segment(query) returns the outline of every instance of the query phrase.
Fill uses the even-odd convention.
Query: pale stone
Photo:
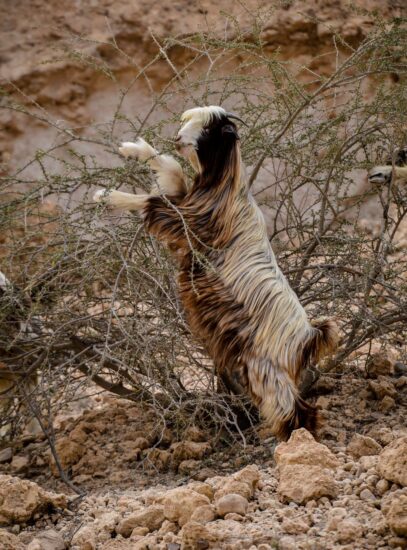
[[[402,486],[407,486],[407,436],[395,440],[383,449],[379,456],[378,465],[378,470],[381,476],[386,479]]]
[[[26,545],[19,541],[18,537],[4,529],[0,529],[0,550],[22,550],[26,549]]]
[[[371,355],[366,363],[366,368],[368,375],[372,377],[376,377],[382,375],[394,375],[396,358],[392,351],[380,351]]]
[[[379,405],[379,410],[382,412],[386,413],[392,409],[396,406],[396,402],[393,398],[389,396],[385,396],[381,401]]]
[[[116,529],[117,533],[125,537],[129,537],[133,530],[137,527],[144,527],[148,529],[148,531],[154,531],[160,528],[165,518],[164,515],[163,507],[158,505],[153,505],[141,511],[136,512],[123,519],[118,525]]]
[[[0,463],[10,462],[13,456],[13,452],[11,447],[8,447],[0,451]]]
[[[208,497],[187,488],[177,488],[167,492],[162,500],[164,508],[164,515],[167,520],[177,522],[181,527],[188,521],[189,521],[195,509],[201,506],[210,504]]]
[[[361,456],[378,455],[382,449],[382,448],[373,438],[359,434],[354,434],[352,438],[347,447],[347,451],[355,458],[360,458]]]
[[[392,498],[390,504],[386,517],[390,527],[396,534],[400,536],[407,537],[407,495],[397,495]]]
[[[65,495],[48,492],[43,489],[36,483],[7,475],[0,475],[0,524],[4,525],[29,521],[34,515],[49,507],[58,507],[65,508],[67,505],[67,499]]]
[[[335,481],[331,470],[315,466],[299,464],[289,464],[279,468],[280,478],[278,489],[278,493],[282,500],[286,502],[293,501],[299,504],[303,504],[311,500],[315,500],[324,497],[334,498],[338,492],[338,487]]]
[[[195,509],[191,516],[190,520],[198,522],[204,524],[216,520],[216,511],[214,505],[203,505]]]
[[[65,550],[65,543],[62,537],[58,532],[53,529],[50,529],[38,534],[28,546],[26,550]]]
[[[303,519],[299,518],[293,518],[285,517],[283,519],[281,527],[284,532],[291,535],[297,535],[302,534],[308,532],[310,527]]]
[[[77,546],[81,550],[96,550],[97,536],[93,526],[89,525],[84,525],[75,533],[72,539],[72,546]]]
[[[216,506],[217,512],[219,516],[224,517],[226,514],[233,513],[239,514],[243,516],[247,513],[248,503],[247,499],[238,494],[228,494],[223,496],[216,502]]]
[[[172,461],[178,464],[186,460],[192,459],[197,460],[201,459],[210,452],[211,446],[208,442],[180,441],[182,442],[173,443],[170,448],[172,452]]]
[[[11,462],[10,466],[11,470],[15,473],[17,473],[21,472],[27,468],[29,464],[29,458],[26,456],[14,456]]]
[[[315,465],[324,468],[334,469],[339,465],[339,461],[335,456],[326,446],[315,441],[314,437],[306,429],[303,428],[293,431],[290,438],[287,442],[283,442],[278,445],[275,450],[274,457],[278,466],[282,465],[293,464]]]

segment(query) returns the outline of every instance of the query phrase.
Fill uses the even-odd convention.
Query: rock
[[[65,550],[65,543],[62,537],[58,532],[53,529],[48,530],[44,531],[36,536],[27,547],[27,550]]]
[[[247,483],[230,478],[226,478],[220,487],[215,493],[214,497],[216,501],[217,500],[226,495],[231,494],[237,494],[248,500],[252,497],[253,493],[252,489]]]
[[[381,479],[377,482],[376,486],[376,490],[380,496],[384,494],[388,491],[390,487],[389,482],[385,479]]]
[[[399,549],[405,550],[407,547],[407,542],[406,538],[402,537],[398,537],[394,536],[395,537],[389,537],[388,542],[389,547],[394,548],[396,548],[396,550],[401,550]]]
[[[216,519],[216,511],[213,505],[203,505],[196,508],[191,516],[190,520],[198,522],[204,524],[212,521]]]
[[[95,523],[99,532],[103,535],[104,533],[108,534],[110,539],[112,533],[114,532],[117,525],[121,517],[119,513],[115,511],[111,512],[102,513],[98,518]],[[99,538],[100,541],[100,535]]]
[[[245,498],[238,494],[228,494],[221,497],[216,503],[216,509],[219,516],[222,517],[229,513],[235,513],[243,516],[246,515],[247,510],[248,506],[248,502]]]
[[[395,381],[395,387],[398,389],[400,389],[407,385],[407,376],[404,375],[399,378],[399,379]]]
[[[194,442],[205,442],[207,438],[207,434],[202,430],[198,427],[194,425],[188,427],[185,431],[183,435],[184,439],[187,440]]]
[[[137,449],[144,450],[148,448],[149,448],[150,444],[148,440],[146,438],[142,437],[138,437],[134,440],[133,445],[134,449]]]
[[[260,479],[260,473],[258,467],[255,465],[249,465],[241,470],[235,473],[232,477],[237,481],[246,483],[251,489],[251,495],[252,497],[255,490]]]
[[[375,455],[379,454],[382,448],[373,438],[355,433],[347,447],[347,451],[355,458],[359,458],[362,456],[366,456]]]
[[[295,535],[299,535],[307,532],[310,528],[309,524],[306,523],[303,519],[299,518],[295,518],[285,517],[282,522],[281,527],[284,532],[288,534]]]
[[[178,467],[178,472],[185,475],[189,475],[199,470],[201,462],[197,460],[191,459],[187,460],[185,460],[180,463]]]
[[[396,406],[396,402],[393,398],[389,396],[385,396],[381,401],[379,405],[379,409],[380,411],[385,413],[392,409]]]
[[[10,462],[13,456],[13,451],[11,447],[7,447],[7,448],[1,450],[0,453],[0,463],[3,463]]]
[[[86,452],[87,449],[85,445],[70,439],[70,437],[62,437],[56,444],[56,450],[63,469],[66,470],[77,464]],[[52,455],[50,453],[49,458],[50,467],[51,471],[54,476],[59,476],[59,472]]]
[[[389,428],[385,426],[375,425],[369,431],[369,435],[383,446],[385,446],[392,442],[395,438],[394,434]]]
[[[365,471],[367,472],[368,470],[377,468],[376,467],[380,456],[376,455],[366,455],[368,456],[364,456],[360,457],[359,462],[359,466],[360,470]]]
[[[390,527],[394,533],[400,536],[407,537],[407,495],[397,495],[391,498],[389,509],[386,514],[386,518]]]
[[[324,445],[316,442],[312,435],[306,429],[302,428],[294,431],[288,441],[280,443],[276,448],[274,455],[278,467],[292,464],[316,465],[322,468],[334,469],[338,467],[339,462],[333,453]]]
[[[33,482],[6,475],[0,475],[0,525],[4,525],[27,522],[36,514],[49,507],[67,508],[67,497],[62,494],[57,494],[45,491],[40,486]]]
[[[209,478],[215,477],[217,475],[215,470],[207,467],[203,468],[198,472],[193,475],[193,479],[194,479],[198,481],[204,481]]]
[[[89,525],[84,525],[75,533],[72,539],[72,546],[77,546],[81,550],[95,550],[96,548],[97,536],[93,526]]]
[[[346,509],[341,507],[334,507],[329,511],[328,516],[326,527],[327,531],[336,531],[347,514]]]
[[[366,370],[369,376],[375,378],[381,375],[387,376],[386,375],[390,376],[394,375],[395,371],[395,363],[396,363],[394,354],[390,351],[379,351],[369,356],[369,357],[366,363]]]
[[[133,529],[137,527],[144,527],[148,529],[148,531],[154,531],[159,529],[164,521],[165,520],[163,507],[158,505],[152,505],[147,508],[139,512],[136,512],[123,519],[118,525],[116,529],[117,533],[125,537],[129,537],[132,533]]]
[[[263,543],[270,543],[273,547],[277,547],[276,542],[269,530],[264,531],[263,527],[255,524],[251,525],[250,529],[247,529],[247,524],[239,521],[229,520],[225,520],[207,523],[203,525],[197,522],[191,521],[185,524],[180,534],[182,538],[182,544],[181,548],[187,550],[203,550],[207,549],[216,550],[225,549],[236,550],[245,548],[249,549],[253,545],[258,548]]]
[[[256,487],[260,479],[260,474],[257,466],[253,465],[249,465],[229,477],[224,478],[219,485],[214,495],[216,500],[227,494],[237,494],[248,500],[252,498]]]
[[[137,527],[136,527],[132,530],[131,537],[132,540],[136,540],[140,537],[144,537],[149,533],[149,529],[146,527],[139,526]]]
[[[369,380],[369,386],[372,391],[377,399],[381,400],[387,396],[393,398],[397,396],[397,391],[394,386],[392,382],[390,382],[387,378],[383,376],[379,376],[377,381]]]
[[[179,527],[178,526],[178,525],[172,522],[167,521],[169,520],[164,520],[164,521],[161,527],[158,532],[161,536],[171,533],[172,534],[178,532]]]
[[[336,496],[338,492],[338,487],[335,481],[332,473],[329,469],[316,466],[297,464],[288,464],[279,468],[280,478],[278,488],[278,493],[280,497],[284,502],[288,502],[292,501],[301,504],[324,497],[332,498]]]
[[[156,448],[147,451],[146,458],[146,465],[154,468],[161,472],[167,470],[170,464],[171,460],[171,454],[169,451],[163,450]]]
[[[29,463],[29,458],[26,456],[14,456],[11,462],[10,466],[13,473],[19,473],[26,469],[28,467]]]
[[[229,513],[225,515],[223,519],[226,520],[230,520],[237,521],[239,522],[244,521],[244,516],[236,513]]]
[[[19,538],[13,534],[5,530],[0,528],[0,550],[24,550],[27,546],[20,542]]]
[[[407,486],[407,436],[405,436],[395,440],[383,449],[379,456],[378,465],[378,470],[381,476],[386,479],[402,486]]]
[[[329,408],[330,404],[330,399],[324,396],[319,396],[316,402],[316,406],[319,408],[327,410]]]
[[[187,488],[177,488],[167,492],[162,500],[162,503],[164,507],[164,515],[167,520],[175,522],[182,526],[188,521],[189,521],[194,511],[201,506],[210,504],[209,498],[205,496]]]
[[[334,391],[337,383],[335,379],[326,375],[322,375],[315,383],[312,388],[312,392],[318,395],[330,393]]]
[[[346,518],[339,522],[336,532],[336,541],[342,544],[347,543],[352,543],[362,537],[364,533],[364,529],[362,525],[356,520],[352,518]]]
[[[322,497],[336,497],[338,490],[332,471],[339,465],[338,460],[327,447],[316,442],[312,435],[306,430],[302,428],[293,432],[288,442],[278,444],[274,456],[277,463],[280,477],[278,488],[278,493],[283,501],[292,501],[302,504],[310,500],[315,500]]]
[[[396,362],[395,365],[395,372],[396,376],[407,376],[407,365],[400,362]]]
[[[178,465],[180,463],[185,460],[193,459],[196,460],[201,459],[210,452],[211,446],[208,442],[180,441],[182,442],[173,443],[170,448],[172,452],[172,459],[174,463]]]
[[[211,485],[207,483],[195,481],[193,481],[188,484],[188,489],[190,489],[200,494],[206,495],[209,499],[209,500],[213,500],[214,496],[214,490]]]
[[[361,491],[359,496],[362,500],[371,501],[375,501],[376,499],[375,495],[368,489],[366,488]]]

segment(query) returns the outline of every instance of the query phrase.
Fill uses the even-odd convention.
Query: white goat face
[[[216,117],[227,116],[226,112],[222,107],[216,106],[208,106],[190,109],[184,112],[181,118],[183,124],[178,133],[176,139],[176,147],[179,153],[190,161],[196,171],[200,171],[200,167],[197,155],[198,140],[206,126]]]
[[[370,170],[368,174],[368,182],[375,184],[387,184],[391,181],[392,175],[392,170],[393,170],[392,166],[376,166]]]

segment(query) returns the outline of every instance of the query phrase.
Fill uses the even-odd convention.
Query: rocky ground
[[[81,409],[61,411],[56,434],[56,450],[63,469],[85,495],[79,498],[61,479],[45,438],[31,436],[0,446],[0,550],[37,550],[202,549],[299,550],[407,548],[407,368],[397,362],[397,350],[390,354],[377,351],[366,369],[364,358],[355,357],[337,373],[324,376],[318,381],[313,398],[323,410],[324,422],[318,443],[304,430],[296,431],[288,443],[279,444],[264,430],[231,443],[230,437],[219,437],[192,426],[185,430],[165,425],[152,410],[102,394],[93,400],[83,396]],[[108,0],[83,2],[27,1],[0,4],[2,84],[24,105],[36,105],[44,117],[28,117],[18,110],[4,110],[0,117],[4,130],[0,138],[0,170],[11,171],[54,141],[60,122],[79,129],[110,120],[118,99],[118,89],[133,78],[138,63],[143,64],[153,51],[151,31],[160,38],[171,34],[184,35],[218,22],[219,8],[233,12],[245,29],[251,23],[248,14],[258,2],[235,2],[207,0],[199,3],[182,0],[163,6],[146,1]],[[271,15],[262,36],[269,50],[281,49],[281,55],[302,65],[311,62],[317,73],[332,70],[325,55],[335,29],[349,41],[360,42],[370,24],[369,16],[348,7],[348,2],[309,0],[296,6],[285,3]],[[86,42],[86,52],[110,65],[120,87],[102,75],[96,78],[92,66],[78,66],[70,55],[60,57],[61,46],[70,38],[70,49],[78,48],[79,36]],[[150,89],[135,87],[122,111],[129,115],[150,110]],[[357,0],[358,7],[379,9],[382,16],[402,14],[403,0]],[[163,87],[173,75],[162,59],[149,76],[155,89]],[[106,43],[115,41],[128,55],[120,56]],[[323,23],[311,21],[315,14]]]
[[[366,369],[355,357],[343,375],[325,375],[317,383],[314,398],[322,409],[325,421],[318,443],[306,430],[296,430],[288,442],[278,444],[264,430],[232,445],[193,426],[181,433],[171,427],[163,428],[153,412],[134,404],[101,395],[91,409],[65,418],[58,429],[56,449],[64,469],[85,495],[78,499],[62,481],[44,438],[28,438],[0,451],[0,549],[57,550],[67,548],[78,550],[109,549],[271,549],[350,549],[407,548],[407,428],[405,423],[407,378],[405,366],[394,361],[394,355],[377,352]]]

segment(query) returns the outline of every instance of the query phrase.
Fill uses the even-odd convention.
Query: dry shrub
[[[232,400],[217,393],[213,368],[201,345],[190,336],[177,295],[175,267],[164,247],[145,233],[137,216],[94,206],[90,200],[95,187],[135,190],[148,188],[153,177],[145,166],[133,161],[122,162],[117,153],[118,141],[142,136],[164,152],[173,151],[171,137],[182,110],[197,104],[221,104],[238,113],[249,125],[241,128],[242,149],[254,195],[264,206],[272,241],[281,266],[312,317],[336,316],[342,332],[341,349],[323,368],[342,372],[347,358],[359,350],[364,361],[373,341],[398,348],[401,361],[406,357],[407,286],[405,218],[407,210],[406,191],[395,184],[375,189],[363,184],[366,170],[389,155],[391,160],[406,137],[406,73],[407,33],[400,21],[376,22],[366,39],[356,46],[333,34],[330,55],[333,68],[330,74],[299,68],[269,51],[262,41],[261,18],[248,33],[233,23],[234,30],[227,39],[201,34],[160,44],[156,57],[142,69],[134,67],[134,80],[120,92],[114,118],[108,123],[77,130],[62,125],[5,83],[1,107],[53,126],[58,137],[48,150],[40,150],[23,166],[10,168],[1,181],[2,191],[0,224],[2,269],[11,283],[3,286],[0,333],[2,372],[15,382],[3,396],[7,414],[0,417],[0,426],[8,426],[6,437],[13,437],[23,428],[26,415],[35,416],[52,436],[52,420],[58,409],[74,399],[91,383],[124,398],[149,403],[163,420],[181,428],[195,422],[240,430]],[[160,93],[151,93],[151,108],[145,116],[126,117],[121,108],[134,85],[148,81],[151,67],[169,65],[175,74]],[[100,59],[85,54],[79,48],[70,52],[79,66],[84,63],[87,71],[101,71]],[[112,59],[125,55],[116,42],[104,46],[114,52]],[[114,78],[114,69],[103,64],[105,77]]]

